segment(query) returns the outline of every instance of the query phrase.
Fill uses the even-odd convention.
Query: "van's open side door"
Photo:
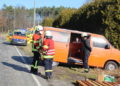
[[[68,58],[69,46],[70,37],[70,33],[68,32],[54,31],[50,30],[52,33],[53,39],[55,42],[54,41],[55,50],[55,54],[54,61],[66,63]]]

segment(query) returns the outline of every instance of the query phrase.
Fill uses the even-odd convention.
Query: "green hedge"
[[[89,3],[88,3],[80,8],[76,10],[77,9],[69,9],[61,11],[61,12],[58,16],[53,22],[53,26],[56,27],[66,28],[76,30],[82,31],[95,33],[105,35],[106,37],[114,46],[115,47],[119,49],[120,49],[120,0],[95,0],[93,1]]]
[[[69,26],[69,23],[68,23],[73,15],[76,11],[76,9],[74,9],[68,8],[70,9],[65,9],[61,11],[61,12],[58,16],[53,23],[53,26],[56,27],[67,27],[68,24]]]

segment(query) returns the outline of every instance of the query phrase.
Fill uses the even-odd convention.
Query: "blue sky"
[[[84,4],[85,4],[87,0],[36,0],[36,7],[44,7],[45,6],[50,7],[54,6],[57,7],[61,6],[74,8],[78,8]],[[9,5],[14,6],[25,6],[27,8],[33,8],[34,6],[33,2],[34,4],[34,0],[0,0],[0,8],[2,8],[5,3],[8,7]]]

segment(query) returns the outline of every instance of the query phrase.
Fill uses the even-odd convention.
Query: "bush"
[[[58,27],[67,28],[75,30],[79,30],[82,31],[95,33],[105,35],[106,37],[115,47],[120,49],[120,33],[119,35],[120,31],[120,0],[97,0],[93,1],[87,4],[80,8],[76,11],[75,9],[75,11],[71,10],[66,10],[62,11],[59,15],[55,20],[53,23],[53,26]]]

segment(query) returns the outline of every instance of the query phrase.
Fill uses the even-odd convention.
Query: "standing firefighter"
[[[43,54],[45,69],[45,74],[47,79],[50,79],[52,75],[52,67],[53,59],[55,52],[54,45],[54,41],[52,39],[52,35],[50,31],[46,31],[45,34],[45,39],[43,43]]]
[[[83,43],[83,51],[84,55],[83,60],[83,65],[85,69],[84,69],[83,73],[88,73],[89,72],[88,59],[91,51],[90,40],[90,35],[86,34],[88,33],[83,33],[82,35],[83,41],[82,39]]]
[[[33,36],[32,49],[33,55],[34,53],[33,60],[31,68],[31,72],[35,74],[39,73],[38,72],[38,64],[40,59],[39,58],[41,57],[39,52],[42,47],[42,36],[41,36],[43,28],[41,27],[37,27],[35,31],[35,34]]]

